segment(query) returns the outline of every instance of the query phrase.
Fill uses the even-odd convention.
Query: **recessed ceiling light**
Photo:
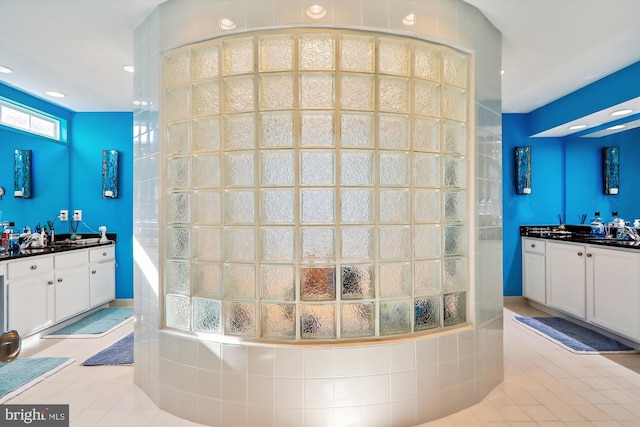
[[[222,30],[232,30],[236,28],[236,24],[231,20],[227,18],[222,18],[220,21],[220,26]]]
[[[134,99],[133,104],[136,105],[147,106],[148,104],[148,102],[147,101],[135,100]]]
[[[133,65],[124,65],[123,68],[126,71],[130,73],[134,73],[135,69]]]
[[[13,72],[13,70],[11,68],[3,66],[0,65],[0,73],[3,73],[8,74]]]
[[[45,93],[50,96],[52,97],[59,98],[65,98],[67,95],[63,93],[55,91],[46,91]]]
[[[323,6],[319,5],[316,4],[309,7],[306,11],[306,13],[310,18],[315,19],[319,19],[323,18],[326,14],[326,10]]]
[[[620,109],[622,110],[615,111],[609,114],[612,116],[618,116],[628,114],[634,111],[632,110],[634,109]]]
[[[616,125],[612,126],[606,129],[609,130],[617,130],[622,129],[626,127],[625,125]]]
[[[569,130],[574,130],[583,129],[587,127],[587,125],[585,124],[576,124],[578,125],[573,125],[568,127]]]
[[[409,26],[415,25],[415,15],[416,14],[412,13],[403,18],[402,21],[404,25]]]

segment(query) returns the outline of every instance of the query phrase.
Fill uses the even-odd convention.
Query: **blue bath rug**
[[[4,363],[0,362],[0,404],[12,398],[73,362],[73,359],[66,357],[42,357],[38,358],[17,358],[10,362]]]
[[[127,322],[133,320],[133,308],[113,307],[115,308],[105,308],[95,312],[67,326],[55,331],[50,334],[42,337],[45,338],[99,338]]]
[[[106,348],[102,350],[83,362],[82,365],[89,366],[116,365],[132,365],[134,360],[134,335],[133,332]]]
[[[584,354],[613,353],[636,353],[637,350],[599,333],[566,320],[558,317],[521,317],[515,316],[515,320],[548,339],[575,353]]]

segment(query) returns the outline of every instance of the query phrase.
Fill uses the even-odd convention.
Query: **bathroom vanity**
[[[17,330],[23,338],[43,330],[115,299],[115,244],[110,242],[105,244],[91,243],[80,245],[62,245],[22,251],[17,254],[0,256],[0,303],[1,307],[0,330]]]
[[[547,308],[566,315],[568,319],[586,325],[591,325],[632,341],[640,345],[640,244],[630,241],[618,241],[614,239],[594,239],[583,233],[575,232],[559,233],[532,231],[532,227],[521,227],[523,282],[523,296],[529,300],[540,305],[542,309]]]

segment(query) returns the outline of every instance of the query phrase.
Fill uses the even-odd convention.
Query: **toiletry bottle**
[[[600,212],[596,211],[594,214],[594,217],[591,222],[591,229],[590,233],[591,237],[605,237],[605,229],[603,220],[600,216]]]

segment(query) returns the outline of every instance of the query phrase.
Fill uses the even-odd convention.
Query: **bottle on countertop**
[[[591,222],[591,228],[590,233],[591,237],[605,237],[605,229],[603,220],[600,215],[599,211],[594,212],[594,217]]]

